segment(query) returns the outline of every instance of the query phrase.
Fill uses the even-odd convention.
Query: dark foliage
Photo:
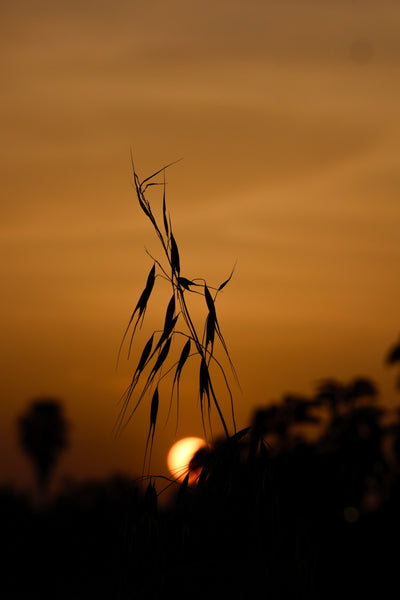
[[[7,597],[74,598],[161,598],[166,596],[200,598],[236,598],[260,596],[271,599],[303,599],[357,598],[374,591],[381,598],[389,597],[389,585],[396,585],[397,547],[400,531],[400,413],[390,420],[389,413],[379,406],[376,387],[368,378],[358,378],[348,383],[323,381],[311,398],[291,395],[256,411],[250,426],[198,453],[191,466],[200,473],[196,484],[189,486],[187,478],[177,489],[169,508],[160,509],[154,479],[146,487],[122,477],[70,486],[45,508],[33,509],[26,498],[4,487],[0,492],[3,545],[6,550],[4,587],[14,591]]]

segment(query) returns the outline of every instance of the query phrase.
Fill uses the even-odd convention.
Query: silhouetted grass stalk
[[[150,422],[146,446],[145,459],[150,446],[150,458],[153,444],[159,404],[159,382],[174,369],[170,404],[176,387],[177,415],[179,414],[179,390],[181,374],[189,359],[197,357],[200,363],[199,370],[199,389],[200,409],[204,433],[206,433],[205,417],[206,411],[211,428],[211,411],[214,406],[226,437],[230,435],[227,423],[215,390],[210,368],[215,365],[221,372],[229,395],[233,428],[236,433],[236,428],[232,394],[224,368],[214,354],[214,342],[218,339],[227,358],[236,381],[237,376],[218,322],[215,303],[218,294],[229,282],[233,274],[234,268],[228,277],[217,289],[209,287],[203,278],[189,279],[181,275],[181,266],[179,249],[173,232],[170,216],[167,212],[165,171],[173,162],[140,181],[131,155],[135,191],[141,209],[152,225],[159,240],[167,263],[167,267],[147,252],[153,261],[145,287],[133,311],[124,334],[118,354],[118,360],[129,331],[131,331],[128,353],[129,359],[136,330],[142,326],[146,311],[157,277],[168,280],[172,288],[172,294],[166,309],[163,330],[155,330],[145,344],[130,383],[122,398],[123,405],[116,423],[117,431],[127,424],[151,387],[155,386],[150,405]],[[205,300],[207,313],[202,336],[200,336],[194,324],[187,301],[187,294],[201,294]],[[162,225],[159,225],[146,196],[147,189],[153,186],[162,186]],[[181,350],[179,359],[162,375],[162,371],[169,356],[171,347],[176,340],[182,337],[186,340]],[[144,386],[136,398],[137,386],[144,379]],[[186,331],[179,330],[176,324],[185,324]],[[129,413],[129,407],[135,395],[136,401]],[[163,178],[162,183],[154,179],[162,174]],[[146,378],[144,372],[146,368],[151,370]],[[215,290],[214,297],[211,293],[210,289]]]

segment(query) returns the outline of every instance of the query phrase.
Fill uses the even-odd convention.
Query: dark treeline
[[[275,599],[298,598],[311,599],[358,598],[372,590],[386,599],[390,585],[396,585],[400,531],[400,412],[385,410],[373,382],[363,376],[346,383],[330,380],[321,381],[310,398],[291,395],[257,410],[249,427],[201,452],[192,460],[192,469],[199,474],[196,485],[174,484],[175,494],[168,507],[161,507],[153,480],[144,486],[123,476],[71,485],[52,500],[36,508],[28,498],[5,486],[0,490],[2,546],[5,551],[1,584],[4,598],[34,597],[59,599],[100,598],[160,598],[170,593],[175,597],[259,597]],[[388,362],[398,362],[392,351]],[[43,484],[43,471],[39,471],[39,481]],[[62,447],[53,441],[54,449]]]

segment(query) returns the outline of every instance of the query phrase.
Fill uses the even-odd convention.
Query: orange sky
[[[394,374],[383,367],[382,358],[399,333],[400,279],[400,174],[398,157],[400,148],[400,4],[393,0],[311,0],[183,1],[73,0],[56,2],[23,0],[0,5],[1,82],[0,111],[2,137],[0,166],[2,191],[1,246],[2,275],[1,480],[32,482],[28,465],[16,446],[15,420],[33,397],[45,394],[62,398],[71,424],[71,448],[60,463],[59,476],[141,472],[148,415],[143,410],[116,441],[111,430],[118,413],[117,402],[127,383],[130,365],[125,360],[116,374],[115,360],[122,333],[151,267],[143,246],[157,253],[157,243],[136,204],[132,190],[129,151],[131,145],[139,173],[144,176],[179,157],[185,158],[168,172],[168,200],[186,275],[206,277],[211,285],[223,282],[237,259],[235,276],[218,302],[220,320],[244,390],[236,395],[238,424],[245,427],[255,407],[279,397],[286,391],[311,393],[318,378],[330,376],[346,379],[362,373],[374,377],[390,402],[397,401],[392,392]],[[174,438],[174,424],[159,432],[153,471],[166,473],[166,450]],[[182,417],[177,436],[202,434],[199,416],[188,408]],[[191,393],[189,383],[184,401],[190,408],[196,404],[195,384]]]

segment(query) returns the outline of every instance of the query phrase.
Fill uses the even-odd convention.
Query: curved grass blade
[[[163,217],[164,227],[167,237],[169,237],[169,228],[167,216],[166,211],[166,190],[165,173],[165,169],[164,171],[163,194],[163,208],[162,206]]]
[[[154,378],[155,375],[161,367],[167,357],[170,347],[172,339],[170,336],[165,343],[158,357],[150,375]]]
[[[236,381],[239,386],[237,374],[232,361],[230,357],[226,343],[223,336],[217,319],[215,305],[214,301],[208,289],[207,285],[204,285],[204,290],[207,306],[209,310],[209,314],[207,319],[206,342],[207,347],[207,339],[214,341],[214,333],[216,332],[227,357],[232,371],[234,375]],[[231,276],[221,285],[219,289],[225,285],[231,277],[232,273]]]
[[[206,352],[209,344],[211,345],[210,357],[212,356],[215,336],[215,332],[218,325],[217,320],[215,305],[211,295],[208,288],[206,284],[204,284],[204,294],[207,306],[209,311],[206,319],[205,330],[205,347]]]
[[[132,343],[133,338],[138,324],[141,318],[143,318],[147,307],[147,304],[154,286],[155,278],[155,264],[153,264],[148,276],[147,280],[146,285],[132,314],[129,321],[121,342],[118,354],[117,362],[118,362],[124,341],[137,312],[136,320],[131,337],[128,354],[129,359]]]
[[[143,195],[141,189],[141,184],[138,176],[135,169],[132,152],[131,148],[130,152],[132,171],[133,173],[136,192],[137,197],[141,208],[147,217],[150,217],[150,207],[147,201]]]
[[[211,346],[210,354],[214,353],[213,352],[214,341],[215,337],[216,323],[214,319],[212,314],[208,313],[206,320],[206,329],[205,348],[207,350],[209,343]]]
[[[131,411],[126,421],[125,427],[136,411],[143,398],[168,355],[172,339],[170,336],[167,340],[164,346],[158,356],[157,360],[150,373],[147,379],[143,389],[134,407]],[[121,429],[128,407],[134,391],[137,385],[139,378],[134,376],[131,383],[122,397],[124,400],[124,405],[120,412],[116,426],[117,433]],[[149,361],[154,353],[154,350],[150,357]]]
[[[130,384],[125,391],[120,400],[120,402],[123,401],[123,405],[121,409],[115,424],[114,427],[116,437],[123,427],[123,423],[125,419],[125,417],[131,398],[137,383],[137,381],[135,382],[133,377]],[[139,401],[131,413],[126,422],[124,428],[136,410],[139,404]]]
[[[141,182],[136,172],[131,151],[131,161],[137,197],[141,208],[152,224],[162,244],[165,251],[167,251],[167,246],[156,220],[151,210],[150,204],[144,196],[147,187],[157,185],[163,185],[160,183],[150,181],[159,174],[164,171],[164,191],[165,189],[165,170],[169,167],[178,162],[180,159],[169,164],[163,167],[142,181]]]
[[[174,385],[176,381],[180,378],[182,370],[189,356],[191,347],[191,342],[190,337],[185,344],[182,350],[178,363],[173,382],[173,386]]]
[[[150,422],[148,434],[146,442],[146,445],[144,463],[146,460],[146,458],[149,447],[149,443],[150,441],[149,462],[150,465],[155,432],[159,403],[159,398],[158,385],[153,394],[151,403],[150,416]]]
[[[205,432],[204,411],[204,400],[206,396],[207,402],[207,407],[209,412],[211,404],[210,389],[210,378],[208,366],[204,357],[202,357],[200,366],[199,381],[200,407],[202,419],[203,427]]]
[[[155,351],[160,348],[165,341],[169,338],[175,327],[177,321],[179,317],[179,315],[178,315],[173,318],[173,319],[168,325],[166,329],[164,329],[156,348]]]
[[[185,364],[190,354],[191,344],[190,337],[185,344],[182,350],[176,369],[174,376],[171,394],[170,409],[171,407],[174,390],[176,384],[177,394],[177,424],[178,426],[179,410],[179,396],[180,380],[182,371]]]
[[[209,312],[209,316],[210,314],[216,323],[217,320],[216,315],[216,311],[214,302],[208,288],[206,284],[204,286],[204,290],[205,298]]]
[[[142,353],[137,366],[133,377],[133,381],[137,382],[139,378],[141,373],[146,365],[152,348],[154,336],[154,332],[148,341],[145,346]]]
[[[173,294],[168,304],[164,323],[164,332],[168,329],[170,328],[171,323],[172,323],[175,312],[176,301],[175,300],[175,295]]]
[[[165,343],[158,356],[156,362],[152,368],[138,401],[135,407],[133,412],[135,411],[154,379],[157,373],[165,361],[168,355],[172,339],[170,336]]]
[[[226,280],[218,287],[217,292],[221,291],[224,287],[228,284],[232,277],[236,266],[236,262],[232,270],[230,275],[227,280]]]
[[[152,179],[171,166],[174,166],[172,165],[176,164],[182,160],[182,158],[181,158],[172,162],[161,168],[157,171],[155,172],[151,175],[142,180],[141,184],[141,188],[143,188],[143,185]]]
[[[170,300],[167,308],[162,335],[161,335],[153,354],[156,352],[169,337],[174,329],[179,315],[174,317],[175,309],[175,296],[173,295]]]
[[[216,323],[216,332],[219,339],[224,350],[228,360],[237,385],[238,385],[239,389],[241,389],[239,379],[235,368],[230,356],[226,343],[224,339],[218,323]]]
[[[178,248],[174,237],[172,233],[171,233],[170,237],[171,247],[171,266],[173,271],[176,275],[178,278],[180,274],[180,260]]]
[[[178,277],[178,284],[182,286],[185,289],[189,291],[191,291],[190,290],[189,286],[194,285],[199,285],[197,284],[196,284],[192,281],[184,277]]]

